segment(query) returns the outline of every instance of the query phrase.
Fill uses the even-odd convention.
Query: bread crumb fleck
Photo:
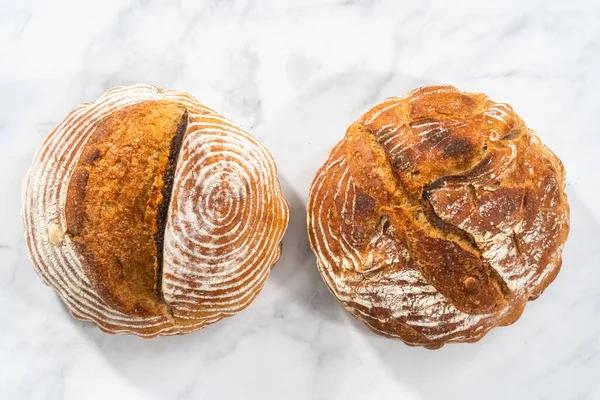
[[[58,246],[59,245],[64,241],[64,233],[58,224],[51,222],[48,226],[48,238],[50,243]]]

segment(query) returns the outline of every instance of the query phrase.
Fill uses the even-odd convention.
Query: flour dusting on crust
[[[366,113],[349,128],[345,138],[332,150],[326,163],[319,169],[311,187],[307,218],[310,243],[316,255],[320,273],[332,292],[352,314],[380,334],[400,338],[409,344],[437,348],[448,342],[477,341],[495,326],[512,323],[519,317],[527,300],[537,297],[554,278],[561,263],[561,249],[568,235],[569,209],[564,190],[564,169],[560,161],[519,118],[509,105],[492,101],[484,95],[462,93],[450,86],[422,87],[403,97],[392,97]]]
[[[282,195],[273,158],[251,135],[185,93],[158,89],[149,85],[112,88],[95,102],[79,105],[50,134],[36,154],[23,186],[23,216],[27,241],[33,266],[45,283],[54,288],[75,317],[93,322],[108,333],[130,333],[145,337],[178,334],[192,331],[230,315],[245,307],[260,290],[270,269],[280,255],[280,244],[288,219],[288,207]],[[182,105],[188,110],[189,122],[176,172],[175,184],[165,236],[163,292],[172,314],[143,317],[124,314],[108,305],[93,288],[81,265],[82,259],[67,232],[65,210],[70,179],[96,123],[117,110],[144,101],[172,101]],[[268,222],[275,224],[272,230]]]

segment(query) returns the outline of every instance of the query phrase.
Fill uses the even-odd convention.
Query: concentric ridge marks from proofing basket
[[[209,312],[212,319],[219,319],[237,312],[249,304],[265,282],[269,269],[260,267],[272,265],[280,256],[279,242],[286,226],[277,223],[277,215],[287,215],[287,206],[272,195],[280,191],[275,166],[266,150],[250,135],[218,114],[196,118],[192,116],[182,148],[182,157],[176,173],[173,197],[165,234],[166,244],[163,289],[166,301],[173,306],[174,316],[185,319],[197,318]],[[194,181],[198,185],[192,190],[188,190]],[[265,193],[262,198],[255,193]],[[190,264],[194,268],[182,268]],[[216,208],[210,204],[220,204]]]
[[[110,89],[97,102],[77,106],[64,121],[56,127],[38,150],[24,184],[22,212],[26,227],[26,237],[33,265],[44,282],[55,289],[75,317],[95,322],[102,330],[112,333],[131,333],[145,337],[189,332],[239,311],[258,293],[269,270],[280,255],[279,246],[267,247],[271,243],[279,243],[287,224],[288,210],[276,177],[277,172],[272,155],[247,133],[185,93],[161,90],[148,84]],[[177,161],[171,159],[173,176],[171,198],[165,201],[167,206],[164,237],[163,264],[158,277],[158,302],[166,302],[168,312],[146,315],[125,313],[106,302],[84,271],[82,254],[68,230],[66,214],[68,187],[79,159],[98,122],[117,111],[145,101],[164,101],[176,103],[186,109],[184,131],[175,147],[181,146]],[[252,245],[253,260],[243,259],[236,251],[236,246]],[[216,251],[225,251],[228,262],[226,266],[214,262]],[[259,229],[271,218],[277,227],[268,233]],[[240,162],[250,156],[258,157],[253,166]],[[196,159],[195,151],[211,151],[215,152]],[[222,169],[215,162],[216,152],[222,157]],[[215,196],[222,200],[214,207],[208,205]],[[228,277],[240,278],[228,286]],[[200,300],[209,290],[212,298]],[[208,177],[206,168],[211,168],[212,175]],[[269,189],[266,196],[261,190]],[[165,182],[167,189],[172,182]]]
[[[349,128],[344,139],[333,150],[313,181],[308,207],[308,228],[311,245],[316,254],[321,274],[332,291],[350,312],[375,331],[385,335],[399,337],[409,344],[437,348],[448,342],[477,341],[495,326],[512,323],[519,317],[527,300],[538,297],[558,273],[561,262],[561,248],[567,237],[569,210],[564,191],[564,169],[560,161],[506,104],[494,102],[484,95],[464,93],[448,86],[418,88],[406,96],[391,98],[367,112]]]

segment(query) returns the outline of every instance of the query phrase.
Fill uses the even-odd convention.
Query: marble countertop
[[[600,399],[600,185],[600,140],[597,121],[600,110],[600,3],[596,1],[505,1],[286,0],[218,0],[0,1],[0,322],[0,398],[5,399],[384,399]],[[448,83],[466,91],[485,92],[495,100],[508,102],[563,160],[568,172],[568,193],[572,211],[572,229],[561,273],[540,299],[528,305],[522,318],[511,327],[495,329],[480,342],[469,345],[448,345],[436,351],[407,347],[401,342],[376,336],[350,317],[329,293],[319,275],[305,234],[305,207],[310,180],[346,127],[365,110],[391,95],[399,95],[423,84]],[[22,179],[38,143],[77,103],[94,100],[110,87],[140,82],[186,91],[248,129],[271,150],[279,165],[281,180],[292,214],[282,256],[255,302],[240,314],[187,336],[145,340],[130,336],[111,336],[70,316],[52,290],[42,284],[29,262],[19,212]]]

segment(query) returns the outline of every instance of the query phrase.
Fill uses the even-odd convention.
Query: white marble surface
[[[600,399],[600,185],[600,139],[597,120],[600,110],[600,3],[596,1],[456,1],[336,0],[158,1],[0,0],[0,325],[0,398],[5,399],[413,399]],[[567,168],[573,225],[561,275],[539,300],[528,305],[522,318],[511,327],[496,329],[476,345],[449,345],[437,351],[408,347],[397,341],[377,337],[347,315],[326,289],[319,276],[305,235],[305,207],[310,181],[327,152],[359,114],[385,98],[430,83],[450,83],[464,90],[487,92],[493,99],[509,102],[563,160]],[[138,82],[187,91],[254,132],[275,155],[292,214],[283,255],[256,301],[243,313],[193,334],[150,341],[128,336],[110,336],[70,316],[51,289],[41,284],[27,257],[19,214],[21,181],[37,144],[77,103],[94,100],[110,87]]]

